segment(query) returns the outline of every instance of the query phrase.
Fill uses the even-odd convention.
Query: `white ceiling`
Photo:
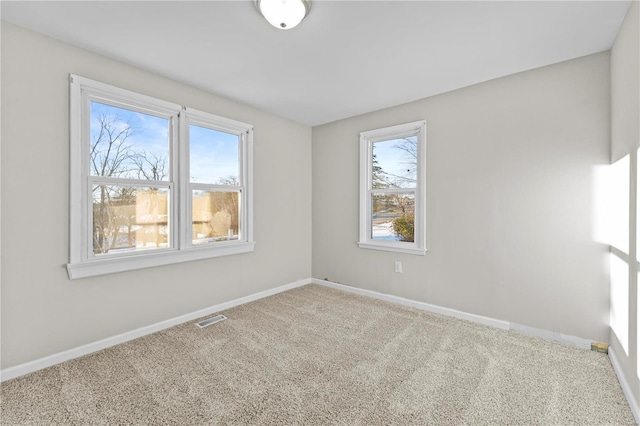
[[[631,1],[495,1],[316,1],[308,17],[296,28],[285,31],[274,29],[259,15],[252,1],[141,1],[1,2],[1,19],[67,42],[307,125],[317,125],[422,98],[514,73],[606,50],[611,47]]]

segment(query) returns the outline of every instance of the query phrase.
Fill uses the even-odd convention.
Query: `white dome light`
[[[310,9],[310,1],[302,0],[256,0],[256,4],[259,10],[266,20],[273,26],[279,29],[290,29],[298,25],[306,16]]]

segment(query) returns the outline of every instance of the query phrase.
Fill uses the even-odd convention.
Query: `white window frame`
[[[70,279],[74,279],[248,252],[253,251],[255,244],[253,240],[253,200],[252,196],[253,142],[253,126],[102,83],[83,77],[70,74],[70,250],[67,271]],[[189,181],[189,150],[188,127],[190,123],[237,135],[239,139],[239,185],[226,189],[240,192],[241,213],[240,220],[242,232],[238,240],[193,245],[191,238],[191,185]],[[92,100],[165,118],[169,120],[169,179],[165,181],[152,181],[91,176],[89,164],[90,104]],[[95,256],[92,249],[91,188],[92,182],[168,188],[170,192],[168,212],[170,219],[170,247]],[[205,185],[219,189],[221,185]]]
[[[361,248],[396,252],[417,255],[425,255],[427,250],[426,243],[426,120],[421,120],[408,123],[366,131],[360,133],[360,203],[359,240],[357,245]],[[373,143],[402,138],[417,136],[417,180],[415,188],[405,189],[373,189]],[[381,240],[375,240],[371,238],[372,221],[372,193],[413,193],[415,202],[414,242],[401,242]]]

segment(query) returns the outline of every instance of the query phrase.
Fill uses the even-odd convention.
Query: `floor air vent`
[[[201,321],[195,324],[199,327],[204,328],[205,327],[227,319],[227,317],[223,315],[217,315],[217,316]]]

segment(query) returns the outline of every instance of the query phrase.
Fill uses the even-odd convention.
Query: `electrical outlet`
[[[395,261],[394,268],[395,272],[398,273],[402,273],[403,271],[402,266],[402,262],[400,261]]]

